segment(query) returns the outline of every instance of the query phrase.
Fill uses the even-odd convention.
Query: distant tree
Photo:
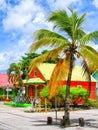
[[[34,59],[34,58],[39,56],[41,54],[33,53],[25,53],[25,55],[20,57],[22,58],[21,59],[18,64],[20,64],[21,68],[21,70],[23,73],[22,78],[25,79],[28,75],[28,67],[32,59]]]
[[[25,53],[25,55],[20,57],[22,58],[21,59],[18,64],[21,66],[21,70],[23,73],[22,78],[24,79],[28,76],[29,70],[28,72],[29,68],[28,68],[31,61],[35,58],[44,54],[48,52],[48,50],[44,50],[40,53],[42,54],[34,53]],[[43,62],[47,63],[57,63],[57,62],[59,58],[57,57],[56,59],[52,60],[53,59],[49,59]]]
[[[13,83],[14,85],[17,84],[19,85],[17,86],[22,86],[23,82],[22,84],[22,77],[21,68],[18,64],[14,63],[10,64],[10,66],[7,71],[8,77],[8,81]]]

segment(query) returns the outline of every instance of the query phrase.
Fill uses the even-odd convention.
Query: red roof
[[[8,87],[12,87],[12,83],[9,83],[8,80],[8,75],[6,74],[0,74],[0,88],[3,87],[1,88]]]

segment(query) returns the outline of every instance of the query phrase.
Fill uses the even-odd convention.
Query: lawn
[[[7,102],[5,100],[4,104],[7,105],[15,107],[30,107],[31,105],[32,104],[23,103],[19,103],[11,102],[13,101]]]

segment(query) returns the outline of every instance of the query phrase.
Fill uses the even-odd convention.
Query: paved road
[[[70,113],[71,123],[75,125],[75,124],[78,125],[78,119],[81,117],[83,117],[85,121],[85,126],[83,127],[78,126],[67,128],[62,128],[59,124],[61,119],[62,119],[64,112],[58,112],[57,115],[58,119],[57,122],[57,126],[56,123],[55,116],[55,112],[51,112],[31,113],[23,112],[28,108],[17,108],[3,105],[3,102],[0,102],[0,130],[32,130],[59,130],[63,129],[68,130],[98,130],[98,111],[97,109],[77,111],[71,111]],[[47,117],[50,116],[53,118],[53,124],[51,125],[47,125]]]

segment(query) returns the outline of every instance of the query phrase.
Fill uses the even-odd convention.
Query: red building
[[[55,66],[55,64],[43,63],[39,65],[32,69],[31,73],[30,73],[28,81],[26,78],[24,81],[24,83],[26,87],[26,93],[28,97],[39,97],[39,93],[43,87],[47,84],[48,81],[49,83],[49,80]],[[87,79],[85,75],[83,75],[83,72],[82,67],[78,66],[75,66],[72,73],[71,86],[72,87],[76,87],[80,86],[88,90],[88,83]],[[91,75],[91,88],[90,97],[92,100],[96,100],[96,81]],[[64,85],[66,84],[66,80],[62,82],[64,83]]]
[[[10,94],[12,94],[12,88],[13,84],[8,82],[8,75],[6,74],[0,74],[0,100],[5,100],[5,99],[8,95],[7,96],[8,92]]]

